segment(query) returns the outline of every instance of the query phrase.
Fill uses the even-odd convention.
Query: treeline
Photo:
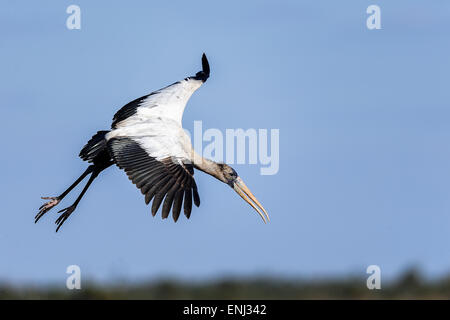
[[[450,276],[432,280],[424,280],[417,271],[408,271],[396,280],[382,285],[381,290],[368,290],[366,286],[366,279],[358,278],[334,279],[328,279],[309,281],[296,279],[257,278],[251,279],[233,278],[201,283],[195,283],[170,280],[165,280],[140,284],[116,285],[100,285],[93,283],[84,283],[81,290],[68,290],[60,287],[17,287],[0,284],[0,299],[258,299],[411,299],[450,299]]]

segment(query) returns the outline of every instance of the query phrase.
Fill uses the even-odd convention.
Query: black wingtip
[[[194,78],[201,81],[206,82],[210,75],[210,68],[208,60],[205,53],[203,53],[202,58],[202,71],[198,72]]]
[[[205,53],[203,53],[202,58],[202,65],[203,71],[206,75],[208,78],[210,74],[210,68],[208,60]]]

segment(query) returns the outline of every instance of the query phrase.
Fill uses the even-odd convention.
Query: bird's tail
[[[79,156],[83,160],[89,162],[95,162],[94,160],[105,157],[109,158],[105,136],[109,131],[98,131],[88,142],[81,150]]]

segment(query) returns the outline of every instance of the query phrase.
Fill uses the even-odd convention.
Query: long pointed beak
[[[234,190],[248,203],[256,210],[265,223],[270,220],[269,216],[268,216],[267,212],[256,198],[251,192],[239,176],[234,182],[233,187]]]

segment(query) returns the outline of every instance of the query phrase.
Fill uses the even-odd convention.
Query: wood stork
[[[91,163],[84,173],[66,190],[57,197],[41,197],[49,201],[41,206],[34,222],[39,221],[42,216],[61,201],[68,193],[90,174],[89,180],[74,203],[70,206],[59,211],[60,215],[56,221],[58,231],[75,209],[94,179],[104,170],[113,164],[124,170],[133,184],[137,186],[145,197],[146,204],[153,200],[151,210],[154,217],[163,201],[162,218],[168,218],[171,207],[175,223],[179,217],[184,198],[184,214],[189,219],[192,208],[192,198],[196,206],[201,205],[196,183],[193,176],[195,168],[209,174],[233,188],[240,196],[254,208],[265,222],[269,219],[267,212],[251,192],[233,168],[223,163],[218,163],[202,157],[194,151],[189,137],[182,128],[182,117],[186,104],[193,93],[209,78],[210,72],[209,64],[205,54],[202,55],[202,71],[184,79],[132,101],[121,108],[113,117],[112,127],[110,131],[98,131],[82,149],[79,155],[82,160]]]

